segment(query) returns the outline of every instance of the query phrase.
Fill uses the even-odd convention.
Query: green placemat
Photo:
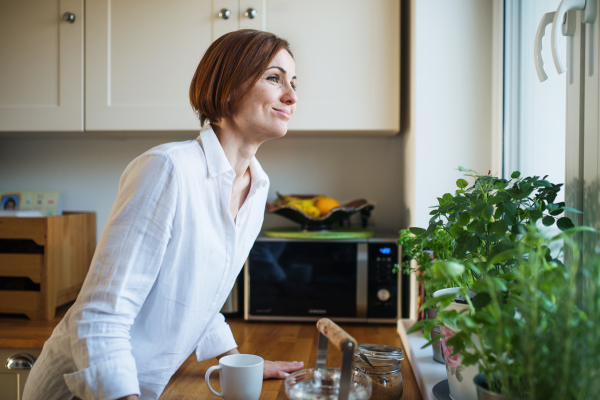
[[[345,239],[368,238],[375,236],[372,230],[363,229],[341,228],[323,232],[317,231],[300,231],[294,228],[277,228],[264,231],[265,236],[269,237],[280,238],[314,239]]]

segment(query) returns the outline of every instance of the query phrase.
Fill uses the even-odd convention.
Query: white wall
[[[259,150],[258,158],[271,178],[271,201],[275,192],[324,193],[343,202],[362,197],[377,204],[371,221],[376,228],[397,230],[409,226],[427,226],[429,206],[437,204],[436,197],[455,190],[455,181],[463,175],[456,169],[460,165],[485,173],[491,168],[492,90],[492,48],[493,0],[413,0],[402,4],[402,133],[395,137],[305,137],[294,135],[264,144]],[[116,195],[120,175],[129,161],[148,149],[167,140],[151,139],[121,139],[87,138],[83,133],[80,138],[60,139],[16,139],[0,138],[0,191],[25,190],[59,190],[63,197],[63,210],[92,210],[98,212],[98,231],[103,227]],[[286,220],[269,214],[265,219],[265,227],[290,225]]]
[[[401,137],[303,137],[296,135],[268,142],[262,145],[256,156],[271,179],[270,202],[275,198],[275,190],[284,193],[322,193],[336,198],[342,202],[363,198],[376,204],[371,220],[376,229],[398,230],[407,225],[406,210],[401,209],[402,188]],[[141,153],[170,139],[129,139],[83,138],[86,134],[81,134],[81,138],[24,139],[0,138],[0,191],[59,190],[63,200],[63,210],[88,210],[97,212],[98,235],[105,223],[117,193],[119,178],[128,163]],[[291,222],[277,215],[266,215],[264,227],[293,226]]]
[[[410,87],[407,95],[409,104],[405,129],[405,159],[410,161],[410,165],[406,165],[406,191],[413,195],[405,200],[411,212],[410,225],[426,227],[429,219],[430,206],[437,205],[436,197],[456,190],[455,181],[463,176],[457,169],[460,165],[486,174],[491,167],[492,89],[492,48],[493,2],[477,0],[413,0],[410,4],[412,11],[409,21],[411,37],[409,44],[410,63],[404,64],[409,70]]]

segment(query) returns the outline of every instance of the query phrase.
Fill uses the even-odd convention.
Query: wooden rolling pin
[[[348,342],[354,343],[354,349],[358,345],[356,340],[345,331],[332,321],[327,318],[323,318],[317,321],[317,328],[319,332],[323,334],[338,350],[343,351],[343,345]]]

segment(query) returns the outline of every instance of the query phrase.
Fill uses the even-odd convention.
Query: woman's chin
[[[285,136],[288,130],[288,128],[287,123],[279,123],[275,128],[271,130],[270,135],[269,133],[270,138],[277,138]]]

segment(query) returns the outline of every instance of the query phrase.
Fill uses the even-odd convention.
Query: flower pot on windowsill
[[[441,341],[438,341],[432,344],[433,352],[433,360],[441,364],[445,364],[442,353],[441,348]],[[437,309],[429,307],[426,310],[427,319],[432,320],[436,319],[437,313]],[[432,339],[441,335],[441,327],[437,324],[431,329],[431,337]]]
[[[524,400],[522,399],[516,399],[510,398],[500,394],[490,391],[486,377],[483,373],[476,375],[474,379],[474,383],[476,387],[477,393],[477,399],[480,400]]]
[[[474,382],[474,378],[479,372],[478,365],[463,366],[461,358],[459,354],[452,356],[453,348],[446,345],[447,342],[456,332],[442,325],[441,330],[441,334],[445,336],[441,341],[441,350],[445,361],[450,393],[450,397],[454,400],[477,400],[477,390]],[[456,300],[450,304],[445,310],[455,310],[458,312],[469,308],[468,304],[463,304]],[[432,297],[438,297],[447,294],[455,293],[458,295],[460,288],[449,288],[436,291]]]

